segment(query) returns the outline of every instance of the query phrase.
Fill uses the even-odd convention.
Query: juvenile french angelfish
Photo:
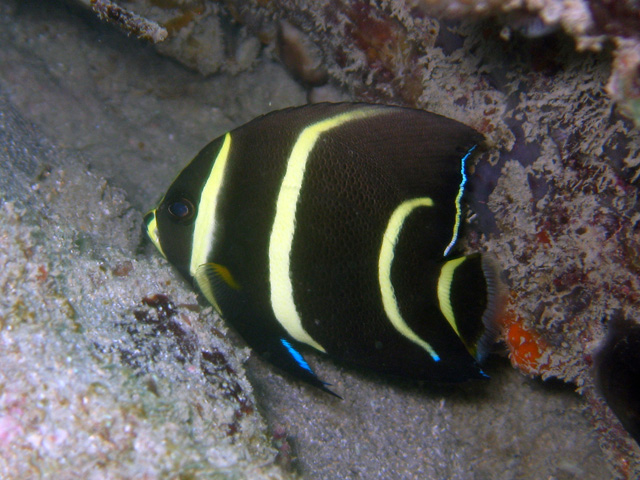
[[[483,137],[478,132],[458,122],[430,112],[382,105],[341,103],[311,105],[271,112],[213,140],[182,170],[156,208],[145,217],[149,237],[164,256],[188,279],[193,279],[205,297],[254,350],[285,371],[329,392],[298,351],[300,347],[310,347],[342,362],[393,375],[424,380],[458,381],[485,376],[479,365],[494,340],[494,271],[480,255],[458,256],[454,255],[461,219],[461,199],[466,180],[465,163]]]

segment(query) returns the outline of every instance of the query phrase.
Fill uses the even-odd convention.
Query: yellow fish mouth
[[[156,208],[146,213],[144,217],[144,221],[146,228],[146,232],[151,241],[165,258],[167,258],[163,250],[160,242],[156,219]]]

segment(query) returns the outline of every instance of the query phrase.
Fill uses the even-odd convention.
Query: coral
[[[232,23],[233,13],[208,0],[135,0],[126,2],[110,0],[73,0],[81,5],[91,7],[101,19],[115,25],[125,32],[154,43],[160,52],[178,59],[186,65],[206,75],[212,74],[221,70],[235,72],[246,70],[253,64],[260,49],[260,41],[253,35],[249,35],[246,28]]]
[[[149,40],[155,43],[161,42],[166,39],[168,34],[167,29],[160,27],[157,23],[142,17],[126,9],[121,7],[109,0],[91,0],[91,4],[94,11],[98,14],[100,18],[106,21],[111,22],[117,25],[128,34],[131,33],[139,38]]]
[[[444,49],[456,47],[462,39],[444,31],[448,24],[437,19],[482,19],[495,18],[503,24],[501,36],[508,40],[514,32],[529,38],[544,37],[560,29],[574,38],[578,49],[601,50],[608,40],[616,45],[614,64],[608,90],[623,112],[640,125],[637,85],[640,81],[637,58],[640,54],[640,7],[634,1],[586,0],[569,1],[555,0],[516,0],[512,1],[440,0],[367,2],[362,0],[317,1],[313,9],[304,9],[292,0],[281,0],[272,2],[227,0],[221,4],[205,0],[134,0],[124,8],[112,0],[75,0],[85,4],[89,1],[101,18],[115,23],[128,32],[157,43],[161,51],[206,74],[222,69],[237,72],[251,66],[261,46],[249,31],[264,44],[271,44],[276,38],[280,57],[301,79],[305,69],[310,71],[304,81],[310,84],[324,83],[325,75],[317,62],[322,57],[336,63],[331,73],[364,96],[371,95],[373,85],[377,95],[411,105],[421,104],[424,80],[421,72],[428,67],[423,61],[426,50],[441,42]],[[344,75],[364,67],[369,71],[362,87]],[[323,46],[321,54],[317,54],[315,43]]]
[[[227,0],[223,6],[204,0],[176,1],[138,0],[125,9],[111,0],[92,0],[93,8],[104,18],[120,25],[128,32],[159,42],[168,37],[168,41],[158,46],[160,50],[207,74],[223,69],[234,71],[246,69],[257,55],[259,44],[242,29],[225,27],[231,17],[236,24],[243,25],[267,45],[277,37],[282,60],[299,75],[307,63],[313,64],[319,56],[312,53],[316,48],[306,35],[325,47],[322,55],[337,62],[332,72],[339,80],[346,81],[343,74],[366,65],[371,73],[365,80],[361,93],[371,95],[371,85],[377,86],[377,94],[389,99],[394,98],[411,105],[420,103],[423,64],[419,62],[428,48],[447,38],[453,39],[450,34],[440,35],[441,22],[434,18],[473,19],[498,18],[504,25],[502,36],[510,39],[512,30],[530,38],[543,37],[560,29],[574,38],[578,49],[600,50],[608,39],[616,44],[614,67],[608,90],[624,112],[640,125],[637,85],[640,79],[636,58],[640,53],[640,7],[633,1],[583,0],[576,1],[546,0],[488,1],[462,0],[384,1],[377,4],[364,1],[321,1],[308,10],[299,8],[298,3],[288,0],[268,2]],[[312,84],[320,81],[314,78],[306,81]],[[352,78],[347,83],[355,87]]]
[[[506,311],[501,319],[505,342],[509,350],[509,358],[514,365],[522,371],[531,375],[541,375],[545,373],[548,368],[549,354],[549,347],[540,334],[526,326],[526,322],[514,312],[515,308]]]
[[[595,30],[601,32],[620,38],[633,38],[640,39],[640,4],[635,0],[590,0],[587,2],[591,13]]]
[[[640,127],[640,50],[638,42],[625,40],[618,40],[615,55],[612,74],[607,84],[607,91],[618,104],[626,115],[634,120],[637,126]]]
[[[307,84],[317,86],[326,83],[328,78],[326,70],[323,64],[321,54],[319,48],[312,43],[300,30],[294,27],[285,20],[281,20],[279,24],[277,41],[278,55],[290,71],[301,81]]]

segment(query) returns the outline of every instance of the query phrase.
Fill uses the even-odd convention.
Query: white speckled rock
[[[46,146],[13,111],[4,99],[0,99],[0,286],[0,448],[0,478],[120,479],[177,477],[282,479],[291,477],[273,462],[277,452],[272,448],[242,366],[245,350],[233,349],[223,337],[224,327],[210,312],[199,307],[195,297],[158,256],[135,256],[140,237],[141,215],[124,200],[124,192],[108,185],[102,178],[86,171],[86,164],[76,158],[61,159],[57,151]]]

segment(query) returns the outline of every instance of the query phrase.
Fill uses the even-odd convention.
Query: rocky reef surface
[[[374,99],[395,98],[413,105],[421,103],[426,80],[433,80],[430,64],[439,63],[438,46],[446,58],[460,47],[470,31],[458,28],[460,22],[474,22],[485,40],[498,36],[508,44],[515,36],[537,41],[560,32],[573,41],[577,51],[610,51],[613,59],[605,91],[624,113],[640,126],[640,8],[634,0],[383,0],[370,2],[361,0],[320,0],[311,4],[290,0],[127,0],[71,0],[93,9],[101,18],[128,33],[157,44],[158,50],[207,75],[221,70],[236,72],[247,69],[257,57],[261,44],[269,48],[277,48],[284,62],[310,84],[324,83],[328,73],[364,95],[373,95]],[[547,48],[543,42],[535,46],[541,56]],[[456,66],[455,56],[446,61]]]
[[[68,156],[49,145],[13,108],[4,97],[0,97],[0,135],[2,175],[0,179],[0,378],[0,476],[5,479],[176,478],[238,478],[275,479],[292,478],[275,463],[276,454],[242,367],[246,352],[222,340],[226,328],[198,305],[195,295],[179,284],[160,259],[136,255],[140,240],[141,214],[126,201],[124,192],[92,172],[76,154]]]

